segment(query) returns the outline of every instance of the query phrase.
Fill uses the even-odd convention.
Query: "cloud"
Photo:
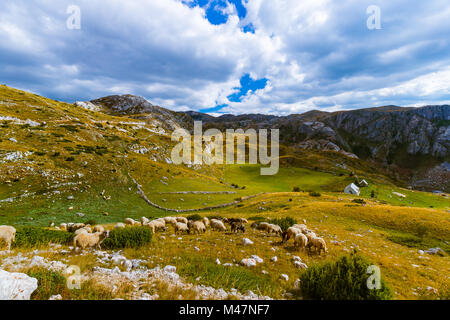
[[[128,1],[110,0],[107,5],[101,0],[3,0],[4,7],[0,14],[0,81],[9,85],[29,90],[56,99],[69,101],[94,99],[104,95],[130,93],[144,96],[154,103],[176,110],[196,110],[213,109],[217,112],[248,113],[252,112],[282,114],[304,112],[312,109],[333,110],[376,106],[386,104],[409,105],[450,100],[447,87],[450,62],[450,18],[450,10],[445,0],[425,1],[400,0],[393,2],[350,0],[337,1],[321,0],[284,0],[274,1],[252,0],[200,0]],[[368,30],[366,26],[366,7],[378,3],[381,10],[381,30]],[[76,4],[81,8],[81,30],[70,30],[66,28],[67,6]],[[265,83],[265,87],[250,91],[240,85],[247,74],[254,82]]]

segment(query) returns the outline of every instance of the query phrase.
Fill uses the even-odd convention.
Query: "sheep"
[[[154,233],[157,231],[161,230],[165,230],[165,221],[162,219],[155,219],[157,220],[153,220],[146,225],[152,229],[152,233]]]
[[[280,237],[283,233],[281,227],[277,225],[272,224],[268,224],[267,229],[266,229],[268,234],[275,233],[273,234],[280,235]]]
[[[199,221],[188,221],[189,234],[192,231],[193,234],[198,233],[202,233],[206,232],[206,228],[203,222]],[[211,224],[212,226],[212,223]]]
[[[253,229],[257,229],[259,225],[259,223],[257,222],[253,222],[250,227]]]
[[[245,229],[244,225],[240,222],[234,222],[232,223],[231,224],[231,230],[232,232],[236,232],[241,231],[243,233],[245,233]]]
[[[221,231],[227,231],[227,229],[222,221],[215,219],[211,219],[210,223],[211,227],[211,229]]]
[[[74,232],[79,229],[84,228],[86,225],[83,223],[69,223],[67,226],[67,230],[70,232]]]
[[[105,230],[103,226],[101,225],[96,225],[93,229],[93,231],[94,233],[99,232],[104,232]]]
[[[126,218],[124,221],[126,225],[129,225],[134,226],[139,224],[139,222],[134,220],[135,219],[130,218]]]
[[[67,224],[65,223],[61,223],[59,227],[60,230],[63,231],[67,231]]]
[[[79,247],[82,250],[87,248],[96,247],[97,249],[101,249],[101,243],[109,236],[109,232],[107,231],[103,231],[105,232],[97,232],[92,234],[84,233],[79,234],[73,238],[73,244],[74,250]]]
[[[177,222],[175,226],[175,234],[177,234],[179,232],[185,232],[189,233],[189,227],[187,226],[188,225],[180,222]]]
[[[145,217],[141,217],[141,222],[142,226],[143,226],[147,225],[150,221],[149,219]]]
[[[175,220],[176,218],[177,222],[181,222],[186,224],[188,223],[188,219],[184,217],[176,217]]]
[[[298,233],[297,235],[296,233],[294,240],[295,246],[299,246],[301,248],[305,249],[307,246],[308,242],[308,238],[302,233]]]
[[[284,232],[282,236],[283,236],[283,242],[287,242],[291,238],[295,239],[295,236],[300,233],[302,233],[303,232],[299,229],[295,227],[289,227],[286,232]]]
[[[317,250],[319,255],[320,255],[322,250],[326,253],[328,252],[326,245],[326,243],[324,239],[316,237],[315,237],[311,239],[311,241],[307,244],[310,252],[313,247],[317,253]]]
[[[7,226],[3,225],[4,226],[0,226],[0,241],[1,241],[5,242],[7,246],[7,250],[10,251],[12,242],[16,241],[15,240],[16,230],[15,228],[11,226]]]
[[[177,220],[175,217],[164,217],[163,220],[164,220],[166,224],[172,224],[174,226],[176,225],[178,221]]]
[[[203,217],[202,221],[204,224],[206,228],[210,227],[210,221],[207,217]]]
[[[310,230],[308,230],[306,225],[304,224],[295,224],[291,227],[298,229],[304,234],[306,235],[306,233]]]
[[[314,238],[316,238],[316,234],[315,233],[311,231],[312,232],[307,233],[306,236],[307,237],[309,242],[312,242],[310,241]]]
[[[124,223],[117,223],[114,227],[114,229],[122,229],[126,227]]]
[[[225,223],[227,223],[231,225],[231,223],[236,222],[244,224],[249,222],[248,221],[248,220],[244,218],[225,218],[221,220]]]
[[[263,222],[259,223],[256,227],[257,230],[264,231],[264,232],[268,230],[269,225],[270,224],[266,222]]]
[[[82,229],[79,229],[74,232],[74,236],[76,236],[83,233],[87,234],[91,233],[85,228],[80,228]]]

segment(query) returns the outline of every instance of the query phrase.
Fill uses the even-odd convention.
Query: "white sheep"
[[[122,229],[126,227],[124,223],[117,223],[114,227],[114,229]]]
[[[0,226],[0,241],[1,241],[5,242],[7,246],[7,250],[10,251],[12,242],[16,241],[15,240],[16,230],[15,228],[11,226],[7,226],[3,225],[4,226]]]
[[[299,229],[295,227],[289,227],[285,233],[283,235],[283,242],[287,242],[291,238],[295,239],[295,236],[300,233],[302,233],[303,232]]]
[[[203,222],[199,221],[188,221],[188,225],[189,231],[190,234],[192,230],[192,232],[193,234],[198,233],[202,233],[206,232],[206,228]]]
[[[79,229],[84,228],[86,225],[83,223],[70,223],[66,226],[68,227],[68,231],[70,232],[74,232]]]
[[[179,232],[184,232],[189,233],[189,227],[187,226],[188,225],[180,222],[177,222],[175,226],[175,234],[177,234]]]
[[[169,217],[164,217],[163,220],[164,220],[166,224],[170,224],[174,226],[176,225],[178,221],[177,220],[175,217],[173,217],[167,216]]]
[[[320,255],[322,250],[325,252],[323,253],[327,253],[328,250],[327,249],[325,240],[321,238],[315,237],[314,239],[313,237],[308,245],[310,252],[312,248]]]
[[[96,225],[93,229],[93,231],[94,233],[99,232],[104,232],[105,230],[103,226],[101,225]]]
[[[97,232],[92,234],[86,233],[82,233],[74,237],[73,241],[74,251],[78,246],[82,250],[87,248],[96,247],[97,249],[101,249],[101,244],[105,238],[106,239],[109,235],[109,231],[104,231],[106,232]]]
[[[153,220],[146,225],[147,226],[152,229],[152,233],[154,233],[157,231],[166,229],[165,228],[165,221],[161,219],[155,219],[157,220]]]
[[[227,231],[227,229],[222,221],[215,219],[211,219],[210,222],[211,229],[219,231]]]
[[[306,235],[306,233],[310,230],[308,230],[306,225],[304,224],[295,224],[291,227],[301,230],[302,233]]]
[[[135,219],[130,218],[126,218],[124,221],[126,225],[130,225],[132,226],[139,225],[139,222],[134,220]]]
[[[80,228],[82,229],[79,229],[74,232],[74,236],[76,236],[83,233],[87,234],[91,233],[85,228]]]
[[[147,225],[150,221],[149,219],[145,217],[141,217],[141,222],[142,226]]]
[[[296,244],[294,245],[304,249],[307,247],[308,242],[308,238],[302,233],[298,233],[295,237],[294,243]]]
[[[270,234],[273,233],[281,236],[283,233],[281,227],[277,225],[273,224],[268,224],[267,228],[267,232]]]
[[[186,224],[188,223],[188,219],[184,217],[176,217],[175,220],[176,218],[177,222],[181,222]]]
[[[203,217],[202,221],[204,224],[206,228],[210,227],[210,221],[207,217]]]
[[[311,242],[312,239],[317,237],[315,233],[311,231],[312,232],[308,232],[306,235],[306,238],[307,236],[309,242]]]

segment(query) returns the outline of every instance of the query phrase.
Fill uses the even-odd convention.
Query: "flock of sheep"
[[[207,228],[224,233],[228,230],[225,224],[229,224],[232,232],[246,232],[245,225],[249,222],[244,218],[237,218],[209,219],[205,217],[198,221],[189,220],[184,217],[175,217],[169,216],[167,217],[150,220],[146,217],[142,217],[140,222],[130,218],[126,218],[123,223],[118,223],[113,227],[116,229],[124,228],[128,225],[133,226],[148,226],[154,234],[159,231],[166,231],[169,225],[173,226],[175,234],[185,233],[190,234],[200,234],[206,232]],[[296,224],[288,228],[284,233],[280,226],[266,222],[256,222],[251,224],[251,228],[264,232],[268,234],[273,234],[282,237],[282,242],[286,243],[292,238],[296,247],[311,251],[313,250],[320,255],[322,251],[326,254],[327,250],[326,242],[319,237],[304,224]],[[81,223],[62,223],[57,229],[74,233],[73,244],[74,250],[81,249],[81,250],[94,247],[100,249],[101,243],[109,236],[109,232],[101,225],[92,226]],[[4,241],[7,245],[9,251],[12,243],[15,239],[16,229],[10,226],[0,226],[0,242]]]

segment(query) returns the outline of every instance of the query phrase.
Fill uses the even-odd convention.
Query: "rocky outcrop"
[[[38,285],[38,280],[30,277],[25,274],[21,273],[11,273],[0,269],[0,300],[30,300],[31,294],[37,289]]]

